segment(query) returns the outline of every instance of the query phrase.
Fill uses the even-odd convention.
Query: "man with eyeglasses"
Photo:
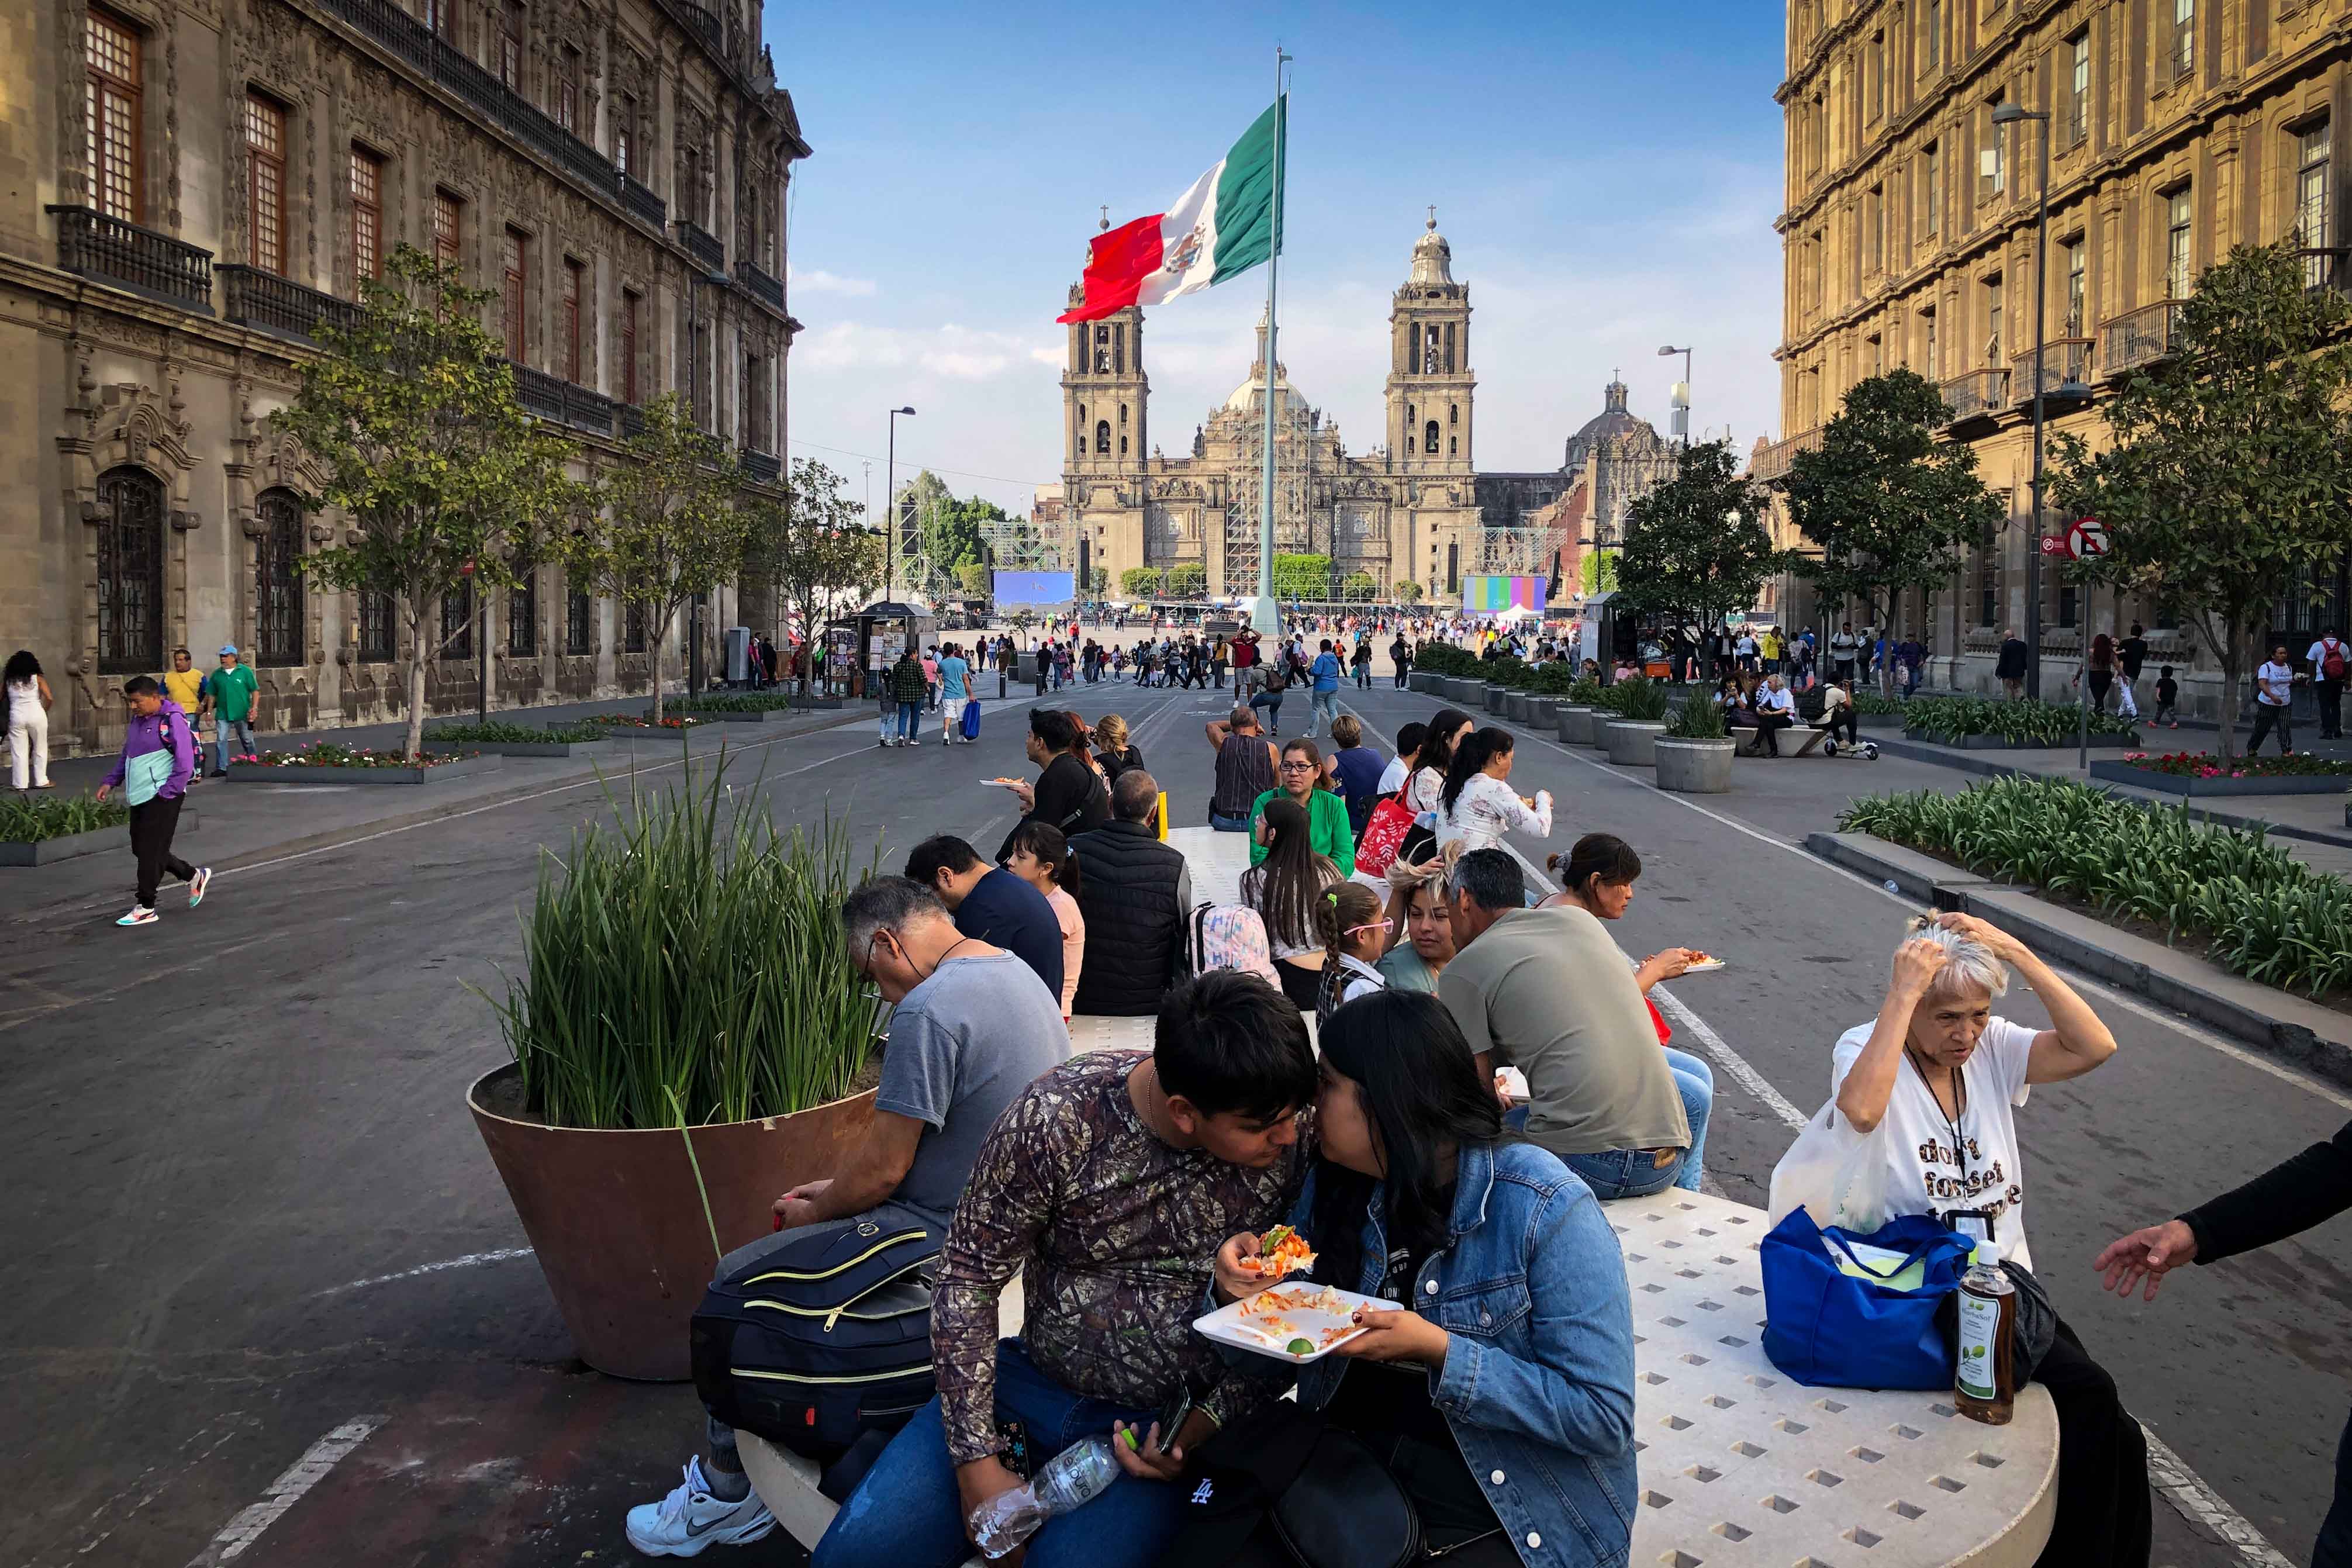
[[[833,1176],[795,1186],[773,1205],[783,1229],[737,1250],[719,1262],[714,1278],[735,1277],[809,1226],[866,1218],[887,1226],[920,1225],[943,1237],[991,1125],[1032,1083],[1071,1054],[1058,999],[1019,956],[961,932],[937,895],[905,877],[876,877],[846,897],[841,911],[850,962],[878,999],[893,1005],[872,1123]],[[688,1460],[683,1483],[662,1501],[631,1509],[626,1530],[632,1543],[648,1555],[690,1555],[710,1543],[750,1543],[773,1531],[775,1519],[749,1486],[732,1429],[713,1418],[709,1425],[709,1458]]]

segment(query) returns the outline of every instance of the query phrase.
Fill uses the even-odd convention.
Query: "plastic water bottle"
[[[1900,896],[1901,890],[1898,882],[1893,879],[1886,879],[1882,885],[1885,890],[1890,894]]]
[[[974,1539],[985,1557],[1001,1558],[1032,1536],[1047,1519],[1073,1510],[1105,1492],[1121,1473],[1109,1436],[1097,1436],[1069,1447],[1046,1464],[1030,1483],[996,1496],[974,1513],[971,1525]]]

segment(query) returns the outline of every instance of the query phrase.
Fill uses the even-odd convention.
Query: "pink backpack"
[[[1244,905],[1202,903],[1192,911],[1189,958],[1191,973],[1195,977],[1213,970],[1229,969],[1255,974],[1278,987],[1281,981],[1273,965],[1268,937],[1258,912]]]

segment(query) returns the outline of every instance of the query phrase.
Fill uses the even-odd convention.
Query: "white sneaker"
[[[698,1455],[684,1467],[684,1481],[660,1502],[638,1505],[628,1510],[625,1531],[629,1542],[639,1552],[652,1556],[695,1556],[712,1544],[743,1544],[761,1539],[776,1529],[776,1519],[755,1492],[733,1503],[712,1495]]]
[[[204,900],[214,872],[209,867],[197,868],[195,875],[190,881],[187,900],[188,907],[192,909],[198,907]]]
[[[152,908],[142,905],[134,905],[132,909],[115,922],[118,926],[128,927],[156,923],[159,918]]]

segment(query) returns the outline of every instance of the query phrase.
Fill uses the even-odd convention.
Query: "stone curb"
[[[2007,884],[2000,884],[1870,835],[1815,832],[1805,840],[1808,850],[1825,859],[1897,887],[1909,897],[1981,918],[2031,944],[2038,953],[2168,1007],[2338,1084],[2352,1085],[2352,1019],[2287,993],[2239,978],[2203,960],[2112,927]]]

